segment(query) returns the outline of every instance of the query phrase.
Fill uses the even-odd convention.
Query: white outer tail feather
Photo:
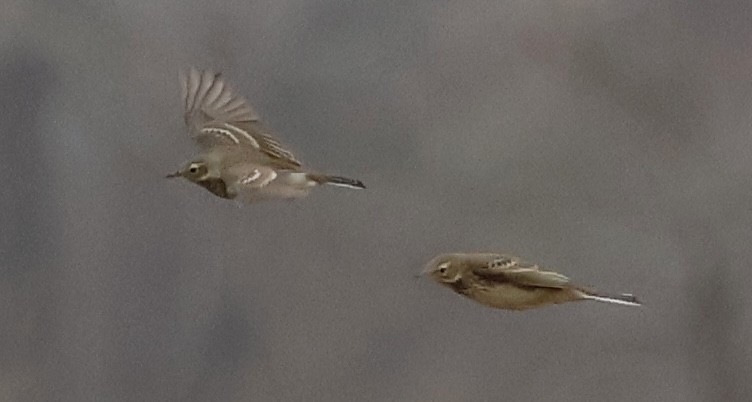
[[[356,189],[363,189],[363,187],[358,186],[350,184],[345,183],[333,182],[326,182],[325,184],[333,186],[349,188]]]
[[[308,174],[308,178],[319,184],[324,184],[341,187],[356,189],[365,189],[365,185],[359,180],[338,176],[315,174]]]
[[[642,305],[633,295],[629,294],[622,294],[620,298],[614,297],[600,296],[589,294],[583,294],[585,300],[591,300],[608,303],[629,306],[640,306]]]

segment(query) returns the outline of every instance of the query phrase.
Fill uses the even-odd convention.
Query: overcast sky
[[[0,211],[0,399],[12,401],[278,400],[283,401],[752,401],[752,291],[752,202],[752,112],[752,4],[745,1],[714,2],[583,0],[499,1],[175,1],[0,0],[0,158],[4,179]],[[190,65],[222,71],[236,91],[249,99],[279,140],[310,168],[364,180],[367,191],[321,187],[302,200],[240,206],[189,183],[164,179],[195,153],[183,125],[177,73]],[[638,309],[594,303],[574,303],[521,313],[489,309],[415,275],[433,255],[453,251],[512,252],[603,291],[635,293],[646,305]]]

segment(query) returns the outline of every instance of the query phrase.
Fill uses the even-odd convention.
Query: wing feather
[[[231,166],[222,174],[226,182],[231,183],[230,186],[236,194],[244,190],[257,189],[264,187],[277,178],[278,174],[273,168],[253,163],[244,163]]]
[[[551,271],[542,271],[537,264],[527,262],[513,256],[498,255],[487,264],[473,269],[475,274],[484,279],[500,282],[512,282],[520,285],[537,287],[556,288],[564,288],[571,285],[569,278],[561,274]]]
[[[199,146],[205,149],[220,145],[224,146],[231,145],[248,146],[278,161],[280,165],[295,167],[302,165],[292,153],[283,147],[260,122],[258,116],[246,99],[236,94],[225,81],[221,74],[216,74],[209,70],[199,70],[191,67],[187,72],[183,72],[180,76],[182,97],[184,102],[185,121],[191,136]]]

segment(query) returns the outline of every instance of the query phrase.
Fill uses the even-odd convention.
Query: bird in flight
[[[318,173],[305,169],[292,153],[282,146],[261,123],[258,116],[246,99],[235,94],[219,73],[191,68],[180,75],[185,122],[190,136],[201,150],[200,154],[174,173],[167,175],[168,178],[182,177],[205,188],[216,196],[248,203],[276,199],[288,199],[306,196],[312,188],[322,184],[360,189],[366,188],[361,181],[344,177]]]
[[[431,279],[448,288],[479,303],[495,308],[511,310],[523,310],[572,301],[591,300],[629,306],[638,306],[642,304],[631,294],[609,295],[573,284],[566,276],[552,271],[541,270],[537,264],[526,262],[515,256],[490,253],[454,253],[440,255],[430,260],[420,275],[428,275]]]

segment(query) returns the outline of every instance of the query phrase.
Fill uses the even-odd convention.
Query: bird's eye
[[[438,269],[439,273],[444,274],[446,273],[450,264],[449,262],[444,262],[438,266]]]
[[[197,173],[198,169],[198,167],[196,166],[192,166],[189,168],[189,172],[191,173],[195,173],[193,174]]]

